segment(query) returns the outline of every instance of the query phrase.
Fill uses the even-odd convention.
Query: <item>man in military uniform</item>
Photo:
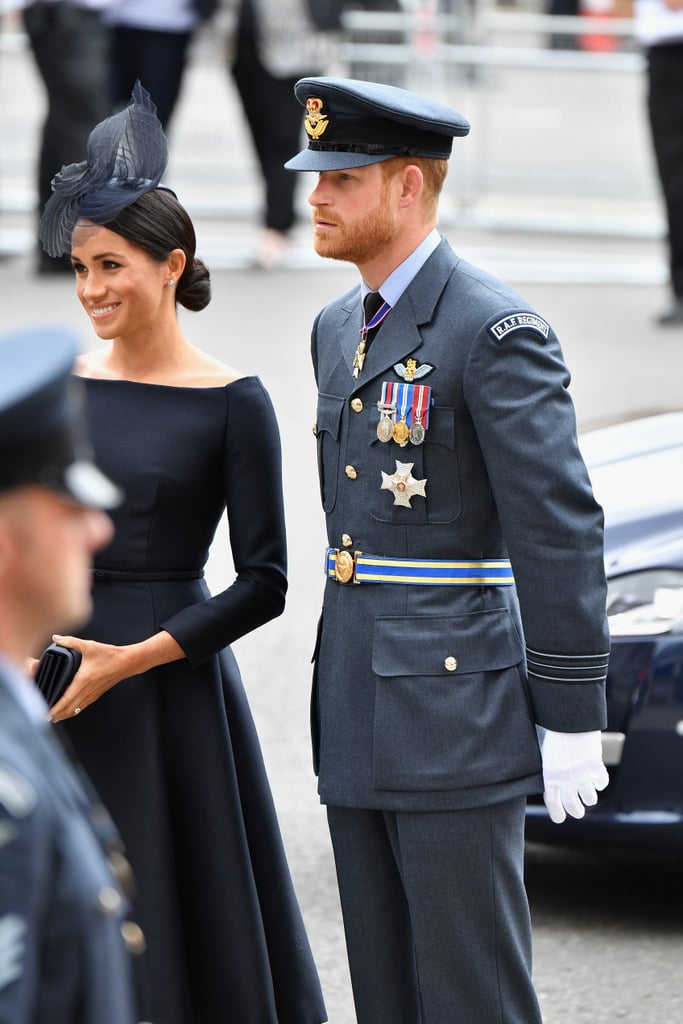
[[[298,81],[295,92],[305,111],[308,147],[288,161],[288,169],[319,173],[310,202],[316,252],[357,265],[361,283],[320,312],[312,330],[312,355],[319,393],[316,431],[322,500],[327,519],[326,588],[316,656],[312,719],[320,797],[328,808],[358,1021],[369,1024],[537,1024],[541,1016],[531,980],[531,935],[523,872],[523,828],[526,796],[542,790],[553,821],[583,814],[607,783],[599,734],[606,724],[604,690],[609,648],[601,518],[578,447],[568,372],[551,325],[504,284],[458,257],[436,229],[438,199],[454,137],[467,135],[469,124],[451,109],[389,86],[328,77]]]
[[[44,328],[0,338],[0,1020],[8,1024],[132,1024],[138,1019],[129,951],[141,951],[145,941],[137,925],[125,919],[127,902],[117,880],[127,868],[111,819],[92,799],[52,732],[47,705],[23,668],[29,656],[39,653],[54,630],[75,627],[90,612],[90,569],[92,553],[111,539],[111,522],[102,510],[117,501],[117,490],[92,464],[82,425],[82,411],[70,373],[77,350],[73,337],[62,330]]]

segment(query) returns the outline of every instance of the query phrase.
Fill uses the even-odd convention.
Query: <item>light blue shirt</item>
[[[393,308],[424,264],[441,242],[441,236],[435,227],[411,254],[397,267],[381,285],[378,290],[383,300]],[[361,279],[361,299],[371,290],[365,281]]]

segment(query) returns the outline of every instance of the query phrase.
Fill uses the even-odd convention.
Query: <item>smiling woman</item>
[[[113,517],[115,537],[95,562],[92,619],[76,635],[57,639],[83,656],[78,672],[53,711],[118,825],[138,882],[137,915],[147,936],[148,997],[143,1016],[167,1024],[185,1024],[232,1019],[270,1024],[320,1024],[326,1017],[320,987],[288,869],[259,743],[230,643],[282,612],[287,585],[279,432],[270,399],[258,377],[243,375],[188,343],[177,318],[176,306],[198,311],[210,302],[210,272],[195,252],[195,228],[174,193],[158,185],[165,166],[166,142],[147,94],[138,85],[129,108],[99,125],[90,136],[87,161],[55,176],[56,191],[43,219],[43,238],[50,251],[70,251],[78,296],[98,336],[111,344],[80,357],[75,368],[86,388],[91,432],[99,463],[126,495]],[[226,508],[236,579],[224,592],[211,596],[202,576],[208,550]]]
[[[170,327],[175,320],[175,297],[172,290],[184,267],[185,261],[184,255],[176,250],[163,262],[155,260],[143,249],[129,243],[113,230],[85,222],[78,224],[74,230],[72,253],[72,261],[76,274],[78,296],[98,335],[106,339],[153,329],[159,315],[169,320]]]

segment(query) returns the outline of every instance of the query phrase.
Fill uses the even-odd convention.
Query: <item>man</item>
[[[76,627],[90,612],[90,566],[92,553],[111,539],[112,527],[102,508],[117,503],[117,489],[93,466],[83,430],[83,411],[70,372],[77,349],[71,334],[45,327],[0,338],[0,691],[0,1021],[16,1024],[132,1024],[136,1019],[129,951],[141,951],[145,939],[135,924],[125,920],[126,900],[114,875],[127,869],[113,825],[101,806],[92,802],[51,730],[47,706],[22,667],[28,656],[39,653],[55,630]]]
[[[605,726],[604,684],[609,651],[602,552],[602,518],[578,450],[568,374],[552,327],[505,285],[459,258],[436,230],[438,198],[454,136],[465,136],[470,126],[457,112],[395,88],[356,80],[302,79],[294,91],[305,108],[309,147],[288,162],[289,169],[319,172],[311,198],[315,250],[321,255],[355,263],[361,284],[325,308],[313,324],[312,353],[319,393],[317,427],[322,502],[327,516],[326,590],[317,651],[313,702],[314,740],[321,799],[327,804],[359,1024],[536,1024],[541,1016],[531,981],[530,923],[523,877],[524,798],[543,789],[552,820],[581,816],[607,782],[598,731]],[[374,311],[362,312],[361,296],[379,292]]]

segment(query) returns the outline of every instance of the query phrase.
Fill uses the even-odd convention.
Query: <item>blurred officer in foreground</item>
[[[70,373],[78,349],[70,333],[41,327],[0,338],[0,749],[0,1020],[5,1024],[133,1024],[136,1020],[128,948],[140,950],[144,940],[134,924],[124,920],[126,901],[112,871],[126,869],[119,842],[104,808],[93,803],[52,732],[47,705],[22,667],[28,655],[40,653],[54,630],[72,628],[88,616],[90,608],[90,566],[92,553],[111,539],[111,521],[100,509],[117,503],[117,489],[92,465],[82,428],[82,412]]]
[[[288,169],[319,173],[310,201],[317,253],[356,264],[361,283],[321,311],[312,330],[312,353],[318,389],[317,436],[322,500],[327,517],[326,590],[317,650],[313,700],[314,742],[321,799],[327,805],[359,1024],[534,1024],[542,1019],[531,980],[530,920],[523,878],[525,797],[543,790],[550,818],[581,817],[607,783],[599,732],[606,724],[604,688],[609,650],[603,553],[603,519],[577,446],[575,418],[561,349],[550,324],[504,284],[458,257],[436,229],[438,199],[454,137],[467,135],[469,124],[455,111],[390,86],[326,78],[300,80],[294,91],[306,110],[307,148],[287,162]]]

